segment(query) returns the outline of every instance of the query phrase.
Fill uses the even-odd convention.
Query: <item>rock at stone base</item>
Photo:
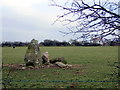
[[[72,65],[68,64],[65,65],[68,67],[72,67]]]
[[[33,69],[35,68],[33,66],[29,66],[26,68]]]
[[[26,67],[22,67],[22,70],[26,69]]]
[[[59,67],[63,68],[67,66],[67,65],[61,62],[56,62],[55,64]]]
[[[59,62],[63,62],[61,63],[67,64],[67,61],[63,58],[65,57],[60,57],[58,58],[52,58],[50,61],[50,63],[55,64],[53,63]]]
[[[43,64],[48,65],[50,64],[49,60],[50,61],[48,52],[45,52],[45,54],[44,52],[42,56]]]
[[[34,66],[32,67],[38,66],[42,64],[42,60],[40,55],[40,51],[38,43],[38,41],[34,39],[32,40],[31,41],[31,42],[28,46],[28,48],[26,52],[24,60],[27,67],[28,66]]]

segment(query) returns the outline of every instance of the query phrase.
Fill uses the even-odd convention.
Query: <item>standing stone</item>
[[[40,51],[38,43],[38,41],[34,39],[32,39],[30,45],[29,43],[28,48],[26,52],[24,60],[27,67],[28,66],[35,66],[33,67],[38,66],[42,64],[42,59],[41,58]]]

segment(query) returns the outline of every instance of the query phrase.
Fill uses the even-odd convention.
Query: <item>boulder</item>
[[[41,63],[46,64],[50,64],[49,61],[50,61],[48,52],[44,52],[46,53],[43,53],[42,58],[43,62]]]
[[[67,61],[63,58],[65,57],[60,57],[58,58],[52,58],[50,61],[50,63],[55,64],[53,63],[59,62],[63,62],[61,63],[67,64]]]
[[[67,66],[67,65],[61,62],[56,62],[55,64],[59,67],[63,68]]]
[[[72,67],[72,65],[68,64],[65,65],[68,67]]]
[[[39,44],[38,46],[38,41],[34,39],[32,39],[30,44],[28,46],[25,56],[24,60],[27,67],[28,66],[34,66],[32,67],[38,66],[42,64],[42,61],[40,53]]]

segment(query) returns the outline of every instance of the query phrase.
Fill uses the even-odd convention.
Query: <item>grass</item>
[[[27,88],[25,87],[30,88],[30,87],[35,88],[39,87],[42,88],[68,88],[72,87],[83,88],[113,88],[117,87],[118,82],[98,82],[101,81],[116,81],[116,77],[112,77],[110,74],[112,73],[112,68],[109,66],[107,61],[109,61],[111,63],[118,61],[118,47],[40,47],[41,53],[48,51],[50,55],[51,58],[60,57],[65,57],[66,61],[70,64],[78,64],[82,66],[78,68],[67,69],[57,68],[46,68],[38,70],[16,70],[12,72],[11,77],[15,77],[11,80],[22,80],[20,81],[9,82],[13,85],[11,87],[10,85],[7,87],[21,88],[19,87]],[[24,62],[24,57],[27,47],[17,47],[14,49],[10,47],[3,47],[2,50],[2,60],[4,64],[23,64]],[[7,68],[6,66],[4,69],[3,67],[3,78],[5,78],[6,77],[9,70],[8,66]],[[27,81],[30,80],[32,81]],[[78,83],[77,81],[78,79]]]

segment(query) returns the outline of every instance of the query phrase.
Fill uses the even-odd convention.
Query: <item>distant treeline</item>
[[[53,40],[54,41],[50,40],[44,40],[44,42],[42,42],[41,41],[40,46],[100,46],[102,44],[94,43],[90,43],[86,41],[82,42],[84,41],[71,40],[70,42],[65,41],[59,42],[61,41]]]
[[[2,42],[1,46],[4,47],[5,46],[9,47],[22,46],[28,46],[29,42]]]
[[[116,46],[120,45],[120,40],[116,39],[111,41],[112,40],[108,40],[101,43],[102,42],[90,42],[84,41],[70,40],[69,42],[65,41],[60,42],[60,41],[55,40],[51,40],[48,39],[44,40],[45,41],[39,43],[39,46],[102,46],[100,45],[107,46]],[[5,46],[11,47],[22,46],[28,46],[29,44],[29,42],[2,42],[0,45],[0,46],[4,47]]]

